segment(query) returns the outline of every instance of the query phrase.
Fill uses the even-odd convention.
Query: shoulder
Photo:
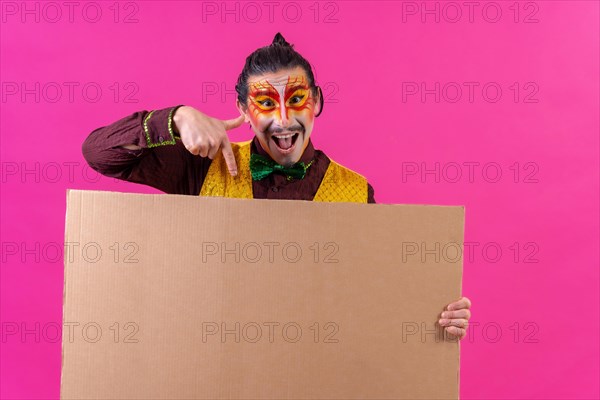
[[[367,179],[365,176],[356,171],[337,162],[329,157],[326,156],[330,162],[330,167],[334,169],[333,173],[334,172],[340,175],[350,177],[356,180],[364,181],[365,184],[368,184]]]
[[[333,173],[337,178],[346,180],[350,180],[362,186],[366,185],[367,189],[367,193],[368,203],[376,203],[374,196],[374,190],[373,186],[369,183],[367,178],[363,175],[358,172],[339,163],[328,157],[323,153],[323,156],[327,158],[334,170]],[[316,151],[320,152],[319,150]]]

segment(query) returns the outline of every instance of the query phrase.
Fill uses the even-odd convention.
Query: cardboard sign
[[[234,199],[171,195],[151,195],[69,190],[66,221],[64,315],[61,399],[458,399],[459,387],[459,341],[445,335],[437,322],[445,306],[461,297],[464,207],[311,202],[307,201]]]

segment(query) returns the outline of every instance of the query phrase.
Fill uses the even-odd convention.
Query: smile
[[[291,152],[295,149],[295,145],[296,141],[299,136],[298,132],[294,133],[279,134],[271,136],[271,138],[274,142],[278,150],[283,154],[287,154]]]

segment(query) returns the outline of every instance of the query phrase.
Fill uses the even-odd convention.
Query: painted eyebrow
[[[250,93],[250,95],[254,96],[267,95],[273,97],[279,97],[279,93],[274,89],[273,88],[263,87],[264,88],[257,89],[253,88]]]
[[[254,90],[251,92],[254,94],[273,94],[278,93],[278,92],[272,89],[268,89],[264,88],[266,89],[262,89]]]
[[[294,92],[299,89],[309,90],[308,86],[305,84],[295,84],[287,88],[286,89],[286,97],[290,95]]]

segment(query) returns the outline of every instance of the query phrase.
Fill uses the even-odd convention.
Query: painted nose
[[[280,103],[279,114],[279,125],[284,128],[287,127],[289,120],[288,120],[286,104],[283,102]]]

